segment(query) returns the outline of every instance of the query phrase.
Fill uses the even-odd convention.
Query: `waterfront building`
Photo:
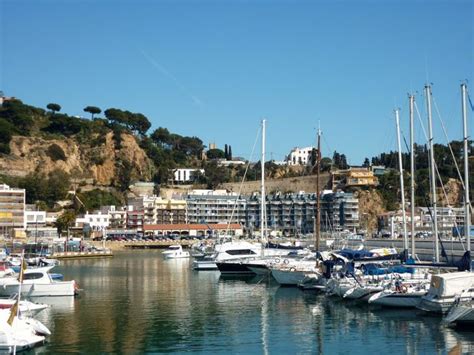
[[[144,219],[144,224],[172,224],[187,223],[186,202],[184,199],[164,199],[158,196],[151,196],[143,199]]]
[[[243,227],[237,223],[225,223],[223,224],[215,223],[213,224],[164,224],[144,225],[144,231],[145,235],[161,236],[165,237],[174,236],[203,237],[216,237],[220,235],[243,236]]]
[[[101,232],[108,228],[109,224],[109,215],[101,213],[100,211],[96,213],[91,213],[87,212],[84,216],[76,218],[75,228],[81,227],[85,230],[88,230],[92,232]]]
[[[130,208],[127,211],[127,229],[136,229],[138,234],[143,234],[144,216],[144,211],[142,210],[134,210]]]
[[[246,199],[241,197],[237,193],[229,192],[225,190],[191,190],[186,197],[187,209],[187,223],[205,223],[209,224],[214,223],[237,223],[244,225],[246,221]]]
[[[359,226],[359,209],[358,200],[352,193],[337,191],[339,192],[327,192],[322,194],[321,199],[321,230],[326,231],[337,231],[346,230],[355,231]]]
[[[312,163],[312,158],[311,160],[312,153],[315,148],[313,147],[308,147],[302,148],[296,147],[292,149],[287,157],[287,164],[291,166],[300,165],[311,165]]]
[[[12,188],[5,184],[0,184],[0,235],[10,235],[15,228],[26,229],[25,208],[25,189]]]
[[[266,196],[266,203],[267,225],[270,230],[289,235],[302,235],[314,233],[317,197],[315,193],[306,193],[302,192],[285,194],[278,192]],[[352,193],[336,192],[329,191],[321,194],[321,230],[326,231],[342,230],[346,229],[353,230],[359,227],[359,220],[358,199],[354,197]],[[260,206],[260,194],[256,193],[249,197],[247,201],[246,220],[245,224],[247,233],[251,234],[256,230],[261,229]]]
[[[31,229],[37,227],[44,227],[46,224],[46,211],[40,211],[32,210],[27,207],[25,210],[26,227],[27,229]]]
[[[295,193],[285,193],[278,192],[266,196],[266,203],[267,225],[270,230],[282,233],[286,235],[296,235],[313,233],[314,229],[314,223],[316,199],[316,194],[307,194],[303,192]],[[247,199],[246,228],[249,234],[253,234],[254,231],[261,228],[261,220],[260,205],[261,197],[259,193],[255,193]]]
[[[127,212],[125,207],[119,207],[112,205],[108,206],[102,206],[101,209],[101,213],[106,214],[108,214],[109,220],[109,224],[108,228],[111,228],[122,229],[126,228],[127,222]]]

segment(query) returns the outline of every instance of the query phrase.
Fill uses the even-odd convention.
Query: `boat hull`
[[[293,268],[289,269],[278,269],[274,268],[276,269],[271,269],[271,273],[274,278],[280,285],[285,286],[296,286],[301,283],[302,283],[305,278],[305,274],[309,271],[300,271]]]
[[[234,275],[254,275],[254,272],[249,269],[246,265],[240,262],[216,262],[217,267],[221,273],[221,274]]]
[[[55,296],[74,296],[76,293],[76,286],[74,281],[65,281],[49,284],[23,284],[21,287],[21,292],[22,296],[32,297]],[[8,284],[0,287],[0,296],[9,297],[14,294],[18,294],[18,285],[12,284]]]
[[[419,306],[421,301],[422,296],[427,293],[414,293],[410,294],[396,293],[387,293],[381,292],[371,296],[369,300],[369,304],[379,305],[384,307],[403,308],[415,308]]]

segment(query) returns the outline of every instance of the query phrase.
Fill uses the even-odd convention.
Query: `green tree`
[[[208,159],[221,159],[225,158],[225,153],[221,149],[215,148],[217,149],[209,149],[206,154]]]
[[[88,106],[84,108],[85,113],[86,112],[91,113],[91,119],[94,119],[94,115],[96,114],[100,114],[102,112],[100,108],[95,106]]]
[[[65,210],[62,215],[58,217],[55,223],[59,236],[60,235],[65,231],[66,231],[75,223],[76,215],[74,210],[70,209],[71,210]]]
[[[332,164],[332,160],[329,158],[327,157],[325,157],[321,159],[321,172],[329,172],[331,169]]]
[[[370,162],[368,158],[365,158],[365,159],[362,166],[364,167],[368,167],[366,168],[370,167]]]
[[[154,131],[151,135],[150,138],[157,144],[161,146],[168,145],[171,143],[170,137],[170,133],[167,128],[160,127]]]
[[[50,103],[46,106],[50,111],[51,109],[52,114],[54,115],[55,113],[60,111],[61,110],[61,106],[58,104],[54,103]]]
[[[233,158],[232,153],[232,149],[231,145],[229,145],[228,150],[228,160],[232,160]]]
[[[229,175],[229,170],[224,167],[219,167],[216,162],[211,162],[205,165],[205,175],[207,184],[207,188],[211,189],[215,189],[221,184],[225,182],[229,181],[230,176]]]

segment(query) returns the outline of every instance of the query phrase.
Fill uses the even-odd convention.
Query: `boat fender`
[[[295,272],[296,270],[296,268],[294,267],[292,267],[288,270],[291,272]]]
[[[274,263],[278,264],[278,262],[279,264],[281,260],[278,258],[277,257],[274,261]]]
[[[284,259],[283,263],[286,265],[289,264],[289,260],[288,259]]]
[[[402,293],[407,293],[407,287],[405,285],[401,285],[400,289]]]

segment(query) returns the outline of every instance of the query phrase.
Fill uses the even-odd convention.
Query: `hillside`
[[[98,145],[80,143],[73,137],[64,137],[60,139],[47,139],[40,137],[33,137],[13,136],[10,142],[10,155],[0,154],[0,169],[5,175],[23,177],[29,174],[36,173],[47,175],[57,169],[61,170],[72,176],[77,181],[83,181],[94,185],[109,186],[119,179],[119,175],[124,173],[123,163],[127,164],[127,168],[132,179],[149,181],[152,177],[153,171],[153,165],[143,149],[139,147],[133,135],[123,132],[120,137],[121,141],[120,147],[116,147],[112,132],[107,132],[103,137],[103,142]]]

